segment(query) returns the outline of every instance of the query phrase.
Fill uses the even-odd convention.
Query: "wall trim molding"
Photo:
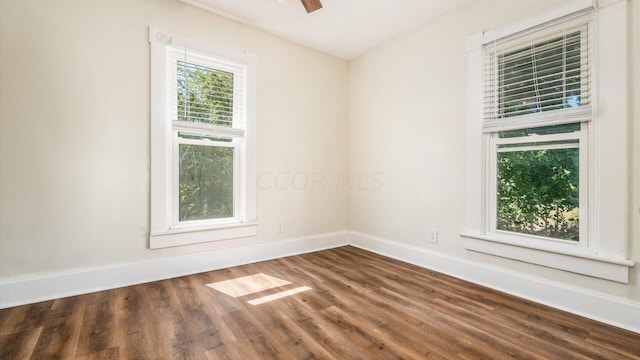
[[[558,250],[553,248],[547,249],[530,244],[511,241],[496,236],[465,233],[460,235],[465,238],[464,245],[467,250],[478,252],[548,267],[618,282],[625,284],[629,284],[629,268],[634,266],[634,262],[626,259],[617,259],[596,254],[565,251]]]
[[[598,321],[635,332],[640,334],[640,302],[630,300],[569,284],[539,278],[489,265],[476,263],[463,259],[357,232],[351,231],[350,236],[350,245],[385,256],[433,270],[529,300]]]
[[[318,251],[348,245],[349,231],[340,232],[328,233],[224,249],[128,263],[110,266],[85,269],[73,272],[47,275],[26,279],[12,280],[0,282],[0,309],[116,288],[220,269],[257,262]]]

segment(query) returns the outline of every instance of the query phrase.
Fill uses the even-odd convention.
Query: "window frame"
[[[461,232],[466,250],[483,253],[624,283],[629,281],[629,268],[635,264],[627,257],[629,237],[627,222],[628,194],[628,155],[625,135],[629,119],[627,95],[627,38],[626,17],[627,5],[625,0],[576,0],[504,27],[467,37],[467,79],[468,83],[467,110],[467,176],[465,229]],[[491,150],[493,129],[489,131],[483,126],[484,66],[485,57],[483,46],[495,40],[511,36],[588,10],[593,11],[593,82],[591,93],[592,118],[565,122],[581,122],[587,138],[585,142],[586,156],[581,153],[580,171],[588,170],[586,176],[588,187],[587,200],[584,205],[588,206],[588,239],[577,244],[568,244],[563,241],[537,241],[528,236],[503,234],[491,227],[492,206],[490,177],[492,170],[492,157],[498,153]],[[625,166],[608,166],[620,158]],[[531,128],[548,125],[543,122],[526,127]],[[602,195],[604,189],[616,189],[610,194]],[[581,183],[581,207],[584,188]],[[617,38],[617,42],[603,40]],[[581,164],[587,158],[587,167]]]
[[[156,27],[149,26],[149,38],[151,53],[151,137],[150,141],[151,173],[151,194],[149,248],[153,249],[246,237],[257,236],[256,206],[255,132],[256,64],[255,57],[249,54],[230,52],[205,43],[185,38]],[[181,143],[191,143],[196,145],[234,147],[233,172],[233,201],[234,213],[232,217],[184,221],[179,221],[179,147]],[[231,126],[180,121],[177,116],[177,90],[175,74],[180,57],[178,48],[192,55],[187,62],[232,73],[243,70],[242,84],[234,84],[233,96],[234,106]],[[226,138],[230,138],[232,142],[180,138],[179,133]],[[244,103],[237,101],[242,88],[245,92]]]
[[[589,166],[588,157],[588,124],[581,122],[579,131],[547,135],[534,135],[523,137],[499,138],[495,132],[488,135],[488,150],[484,150],[489,154],[489,170],[485,180],[487,184],[488,204],[489,209],[485,227],[487,234],[506,239],[529,239],[533,241],[543,241],[550,242],[559,248],[570,250],[577,246],[588,247],[588,227],[589,221],[588,200],[589,196],[588,191]],[[579,212],[580,216],[579,235],[579,240],[575,241],[513,232],[497,228],[498,212],[497,198],[498,194],[497,186],[498,180],[497,158],[499,153],[498,146],[502,144],[509,145],[548,142],[565,141],[578,140],[578,145],[570,147],[579,149]],[[538,147],[547,149],[558,148],[571,148],[567,146],[553,146],[538,145]]]

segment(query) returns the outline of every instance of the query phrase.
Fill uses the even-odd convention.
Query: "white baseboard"
[[[350,232],[350,245],[402,261],[430,269],[539,303],[628,330],[640,333],[640,303],[630,300],[587,289],[564,283],[551,281],[487,265],[481,264],[415,247],[356,232]]]
[[[322,234],[234,248],[149,260],[106,267],[88,269],[76,272],[50,275],[29,279],[0,282],[0,309],[54,299],[165,279],[235,266],[343,246],[348,244],[349,235],[347,231]]]

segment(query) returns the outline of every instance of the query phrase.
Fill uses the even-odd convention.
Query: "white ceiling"
[[[386,40],[429,21],[440,14],[459,8],[472,2],[474,0],[321,0],[324,7],[308,15],[299,0],[179,0],[181,1],[238,21],[301,44],[344,59],[351,59]]]

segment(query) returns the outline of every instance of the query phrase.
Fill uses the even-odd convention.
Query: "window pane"
[[[498,146],[499,152],[513,151],[524,150],[531,150],[535,148],[535,150],[543,148],[547,150],[551,149],[566,148],[572,147],[579,148],[579,139],[573,139],[571,140],[545,141],[531,142],[523,142],[511,144],[502,144]]]
[[[498,152],[497,221],[496,228],[500,230],[574,241],[579,241],[579,149],[575,147],[558,149],[544,149]]]
[[[581,32],[577,31],[570,34],[542,42],[507,53],[498,56],[499,76],[499,113],[501,117],[509,117],[539,112],[581,106]]]
[[[234,148],[183,144],[179,144],[179,221],[185,221],[226,218],[233,217],[234,213],[233,204],[233,168]]]
[[[231,73],[181,61],[177,61],[177,120],[183,121],[212,124],[222,126],[232,126],[233,114],[233,95],[234,75]]]
[[[502,131],[498,133],[499,138],[506,138],[525,137],[531,135],[548,135],[566,133],[571,133],[576,132],[581,130],[581,123],[569,123],[571,124],[554,125],[541,127],[521,129],[505,131]]]
[[[218,142],[232,142],[233,140],[232,138],[216,136],[211,135],[199,134],[195,134],[182,132],[178,132],[178,137],[186,139],[199,140],[206,140]]]

